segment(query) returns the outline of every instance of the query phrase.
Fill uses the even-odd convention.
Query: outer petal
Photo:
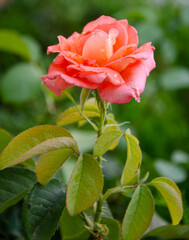
[[[138,46],[139,41],[138,39],[137,30],[133,27],[129,25],[127,20],[123,19],[124,20],[119,20],[119,24],[120,22],[125,28],[126,30],[127,28],[128,40],[127,44],[136,44]]]
[[[102,25],[107,24],[111,24],[116,22],[116,19],[115,19],[111,17],[102,15],[102,16],[95,20],[90,22],[87,24],[86,25],[83,29],[83,33],[90,32],[94,30],[96,28]]]
[[[112,84],[117,85],[124,84],[125,82],[119,73],[111,69],[103,67],[93,67],[87,66],[80,64],[82,65],[77,66],[71,65],[67,68],[71,68],[79,70],[80,72],[91,73],[97,74],[100,73],[105,73],[107,80],[111,82]]]
[[[135,61],[136,62],[132,64],[127,67],[121,74],[127,85],[136,90],[137,93],[140,94],[144,91],[146,80],[147,76],[149,75],[150,71],[154,69],[156,65],[154,60],[153,51],[152,49],[148,57],[148,58]]]
[[[154,47],[151,46],[151,43],[147,43],[145,44],[131,54],[126,55],[117,59],[117,60],[110,62],[106,64],[106,67],[108,67],[117,71],[120,72],[124,71],[128,65],[133,63],[137,60],[144,60],[149,58],[153,53]],[[118,57],[119,51],[117,55],[116,53],[116,57]],[[123,54],[125,53],[123,52],[122,52]]]
[[[140,101],[140,100],[139,96],[137,96],[135,91],[131,88],[125,84],[123,85],[116,86],[107,81],[105,81],[99,88],[99,93],[102,99],[110,103],[117,103],[122,104],[128,102],[133,98],[134,98],[138,101]]]

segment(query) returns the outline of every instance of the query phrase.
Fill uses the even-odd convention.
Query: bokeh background
[[[55,124],[58,115],[72,104],[64,97],[58,98],[41,85],[40,76],[47,73],[48,67],[56,55],[46,56],[47,46],[56,44],[58,34],[67,37],[75,31],[81,32],[84,25],[102,15],[108,15],[120,19],[126,18],[138,31],[140,44],[151,41],[156,48],[155,55],[157,66],[147,80],[146,89],[142,95],[140,104],[133,100],[129,103],[123,105],[113,104],[112,108],[118,122],[129,121],[129,125],[123,126],[123,130],[130,127],[134,135],[138,137],[143,154],[142,176],[150,170],[150,179],[159,176],[167,176],[174,180],[182,190],[184,209],[183,224],[189,224],[189,110],[189,0],[183,0],[62,0],[0,0],[0,127],[10,132],[13,136],[30,127],[41,124]],[[121,141],[118,147],[114,152],[110,152],[105,156],[108,160],[103,167],[106,182],[105,188],[115,186],[119,181],[120,176],[126,157],[125,142]],[[20,215],[20,204],[0,215],[0,239],[23,239]],[[80,149],[85,152],[91,152],[95,136],[89,125],[78,130],[77,124],[67,127],[79,141]],[[109,199],[109,205],[116,219],[121,220],[129,198],[118,194]],[[156,199],[156,211],[160,217],[169,222],[170,217],[161,198],[157,194]],[[71,88],[71,94],[79,101],[80,88]],[[73,164],[69,162],[65,167],[65,182],[68,178],[66,174]],[[163,222],[158,217],[154,222],[156,227]],[[60,239],[58,233],[54,239]]]

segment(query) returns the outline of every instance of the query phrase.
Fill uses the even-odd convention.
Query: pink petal
[[[111,24],[116,22],[116,19],[112,18],[113,17],[105,16],[104,15],[95,20],[90,22],[87,24],[86,25],[83,30],[83,34],[84,33],[92,31],[96,28],[102,25],[107,24]]]
[[[76,67],[75,68],[79,70],[79,68],[81,72],[99,73],[105,73],[106,75],[107,80],[111,82],[112,84],[117,85],[124,84],[125,82],[119,73],[111,69],[103,67],[93,67],[87,66],[80,64],[82,65],[80,65]],[[74,69],[74,66],[73,67]]]
[[[137,30],[133,27],[129,25],[127,20],[123,19],[124,20],[119,20],[119,24],[120,22],[125,28],[126,30],[127,28],[128,39],[127,44],[136,44],[138,46],[139,41],[138,39]]]
[[[110,39],[106,33],[102,31],[95,31],[86,41],[83,47],[82,56],[85,58],[91,59],[95,59],[97,63],[101,66],[103,66],[106,62],[108,58],[112,56],[113,52],[113,47],[112,43]]]
[[[106,64],[106,67],[108,67],[117,71],[120,72],[124,71],[128,65],[133,63],[137,60],[143,60],[148,58],[150,57],[154,49],[155,48],[151,46],[151,43],[147,43],[145,44],[131,54],[129,54],[121,58],[119,58],[117,60],[109,62],[110,63]],[[117,56],[118,57],[118,53]],[[124,55],[124,52],[123,53]]]
[[[106,81],[102,83],[102,84],[99,88],[99,93],[102,99],[110,103],[117,103],[122,104],[128,102],[133,98],[134,98],[138,101],[140,101],[140,98],[136,95],[135,91],[125,84],[123,85],[116,86],[107,81]]]
[[[53,93],[59,97],[61,97],[61,92],[66,89],[69,88],[73,87],[74,85],[69,84],[63,80],[60,76],[60,75],[55,76],[55,78],[53,79],[49,79],[48,75],[41,76],[42,79],[44,84],[46,85],[48,89],[52,91]]]
[[[151,71],[155,68],[156,65],[154,59],[153,53],[153,49],[152,48],[150,52],[148,52],[148,57],[145,59],[140,59],[136,61],[132,64],[127,67],[121,74],[127,85],[134,89],[140,94],[144,91],[146,80],[146,79],[150,72]]]

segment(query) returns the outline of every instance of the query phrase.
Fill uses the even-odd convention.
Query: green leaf
[[[131,182],[136,176],[137,175],[141,165],[142,159],[142,153],[139,146],[139,142],[138,142],[137,138],[129,134],[125,134],[125,138],[127,143],[127,158],[126,163],[124,169],[122,173],[121,180],[121,186],[124,186],[130,184]]]
[[[86,210],[87,209],[95,203],[98,199],[99,198],[103,188],[103,174],[101,169],[98,163],[95,158],[91,155],[87,154],[82,155],[84,156],[80,156],[76,164],[74,169],[68,186],[67,195],[67,209],[71,216],[76,215],[82,211]]]
[[[150,236],[153,237],[159,237],[165,239],[163,238],[170,239],[179,239],[177,240],[184,239],[189,239],[189,225],[179,225],[175,226],[171,225],[166,225],[168,226],[164,226],[156,228],[152,230],[143,236],[146,237]]]
[[[80,235],[85,231],[86,231],[83,227],[85,224],[85,222],[81,219],[79,215],[75,216],[70,216],[68,213],[67,209],[65,208],[62,215],[60,223],[60,228],[61,234],[63,238],[63,239],[67,239],[74,238],[74,239]]]
[[[118,141],[123,134],[121,131],[110,131],[103,133],[97,140],[94,147],[94,156],[101,156],[107,152],[112,146],[114,143]]]
[[[85,89],[84,87],[81,91],[80,98],[80,102],[81,110],[83,111],[85,104],[90,94],[90,89]]]
[[[108,240],[120,240],[120,226],[119,222],[112,218],[104,217],[101,218],[101,223],[106,225],[108,228],[109,229]]]
[[[3,150],[8,144],[11,140],[12,138],[10,134],[6,131],[4,129],[0,129],[0,155]]]
[[[114,115],[111,113],[110,112],[107,116],[107,125],[116,125],[114,126],[109,126],[106,128],[106,132],[111,131],[120,131],[120,128],[116,120],[115,119]],[[111,150],[112,150],[116,148],[119,143],[119,139],[116,140],[118,141],[115,141],[113,145],[108,149]]]
[[[12,165],[20,163],[34,156],[53,150],[63,148],[73,148],[76,146],[76,142],[68,131],[62,128],[56,126],[46,125],[42,125],[35,127],[31,128],[21,133],[14,138],[7,146],[2,153],[0,157],[0,169],[8,167]]]
[[[16,103],[23,103],[28,101],[34,98],[40,92],[41,86],[41,81],[40,77],[42,73],[41,69],[34,65],[27,63],[20,63],[15,65],[8,69],[8,70],[2,77],[1,87],[0,92],[4,101],[7,102],[15,104]]]
[[[171,180],[167,178],[161,177],[160,177],[152,180],[150,184],[153,186],[160,192],[164,199],[167,205],[171,216],[173,226],[179,223],[183,215],[182,199],[180,190],[179,189],[175,183]]]
[[[27,193],[28,191],[34,184],[37,180],[33,171],[27,169],[14,167],[13,167],[0,171],[0,213],[7,209],[9,207],[15,204],[21,200]]]
[[[57,120],[57,124],[58,126],[62,126],[70,124],[84,120],[86,119],[80,114],[75,106],[68,109],[61,114],[60,115]],[[86,104],[84,108],[83,113],[85,115],[89,118],[93,118],[100,117],[99,109],[97,107],[89,105]],[[81,107],[79,106],[78,107],[81,111]]]
[[[50,240],[52,236],[56,230],[63,210],[65,206],[65,202],[66,194],[64,187],[65,186],[58,181],[59,180],[53,179],[45,186],[43,186],[37,183],[26,198],[23,207],[23,223],[26,240]]]
[[[140,239],[140,238],[145,231],[146,231],[150,224],[151,223],[154,212],[154,202],[153,197],[148,187],[142,185],[137,188],[132,197],[131,202],[130,202],[123,220],[122,228],[122,232],[123,240],[133,240]]]
[[[69,157],[73,154],[73,150],[69,148],[63,148],[65,149],[53,150],[51,151],[43,154],[39,157],[36,168],[36,172],[37,176],[39,182],[44,185],[48,183],[48,182],[56,172]]]
[[[21,35],[15,31],[11,30],[1,29],[0,32],[0,50],[5,51],[16,54],[22,57],[27,60],[30,60],[30,53],[27,47],[27,46],[22,39]]]

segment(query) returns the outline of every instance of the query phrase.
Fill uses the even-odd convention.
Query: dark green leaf
[[[34,172],[31,171],[27,169],[14,167],[13,167],[0,171],[0,212],[3,212],[4,210],[20,201],[27,193],[28,191],[34,184],[37,180]]]
[[[154,212],[154,202],[153,197],[148,187],[142,185],[137,188],[132,197],[131,202],[130,202],[123,220],[122,228],[122,232],[123,240],[135,240],[140,239],[140,238],[145,231],[146,231],[150,224],[151,223]]]
[[[71,216],[76,215],[82,211],[88,209],[91,205],[95,203],[100,196],[101,193],[103,188],[103,176],[102,171],[98,163],[95,158],[91,155],[87,154],[82,155],[84,156],[80,156],[76,164],[74,169],[68,186],[67,195],[67,208]]]
[[[25,236],[27,240],[50,240],[52,236],[55,232],[58,226],[58,223],[65,205],[66,191],[65,193],[64,185],[57,180],[53,179],[45,186],[43,186],[38,183],[34,187],[26,198],[24,203],[23,210],[23,224],[24,228]]]

